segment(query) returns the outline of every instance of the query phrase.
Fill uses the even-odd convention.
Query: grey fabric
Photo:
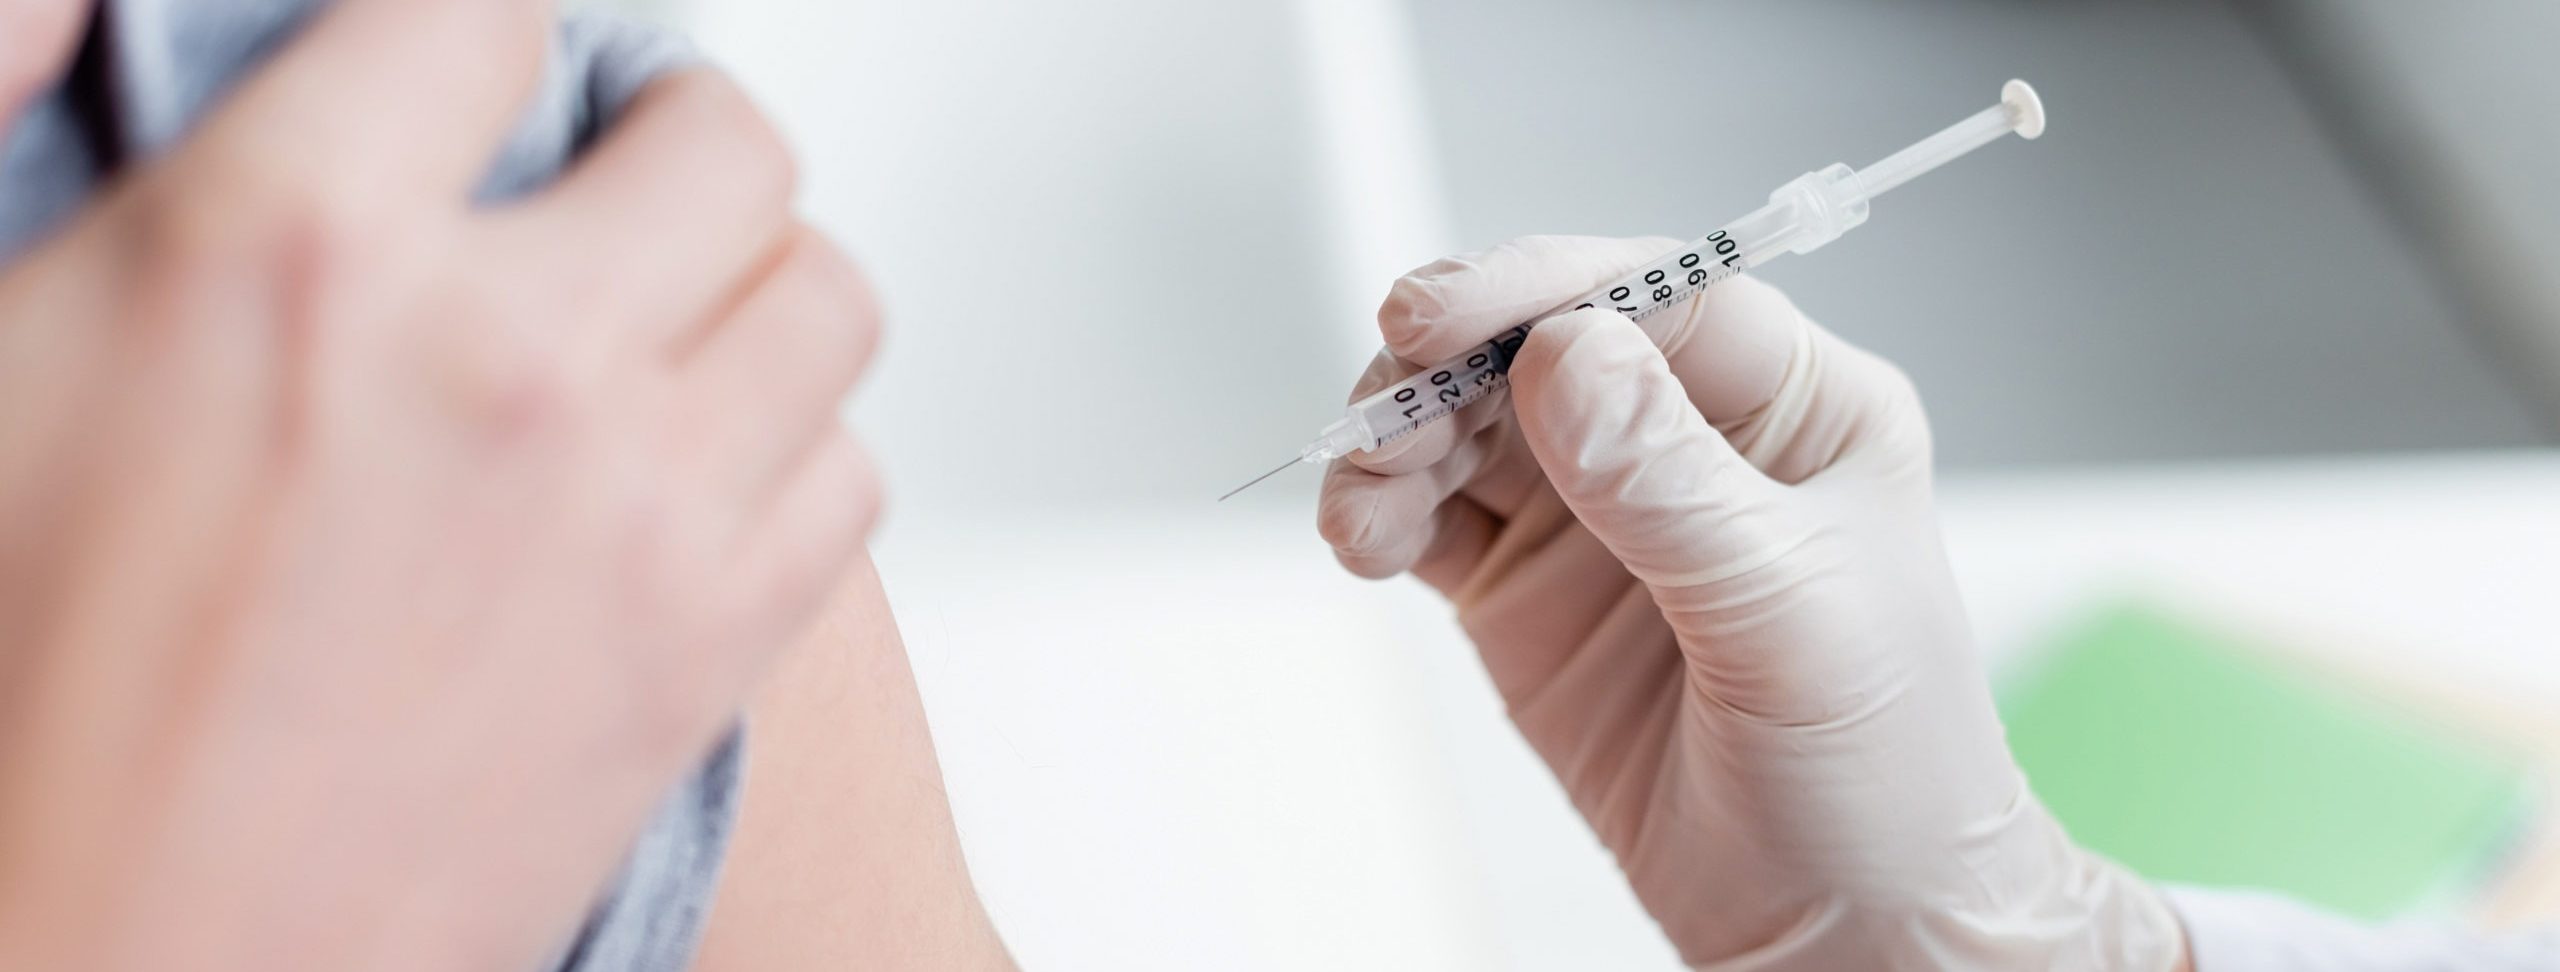
[[[64,84],[29,107],[0,150],[0,260],[6,260],[34,236],[71,212],[100,182],[125,166],[153,157],[176,143],[218,97],[291,36],[321,3],[314,0],[104,0]],[[544,184],[599,132],[605,121],[654,75],[693,61],[692,49],[679,38],[623,20],[589,15],[568,18],[555,37],[551,62],[525,118],[494,161],[481,195],[487,200],[516,195]]]
[[[36,101],[0,142],[0,265],[12,260],[71,214],[108,179],[169,149],[236,82],[289,39],[319,5],[311,0],[101,0],[95,19],[66,78]],[[669,972],[689,966],[714,891],[741,787],[740,735],[733,733],[661,807],[620,875],[582,929],[564,929],[560,957],[549,968],[587,972]],[[670,36],[617,20],[576,16],[562,25],[537,99],[494,163],[480,195],[490,201],[526,192],[552,179],[650,77],[692,60],[690,47]]]
[[[743,784],[743,728],[725,739],[695,776],[669,797],[631,852],[625,871],[551,967],[576,972],[677,972],[690,966],[709,912]]]

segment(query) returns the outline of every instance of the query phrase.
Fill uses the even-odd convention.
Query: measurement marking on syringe
[[[1490,341],[1359,399],[1298,453],[1302,462],[1316,462],[1378,447],[1419,430],[1507,387],[1509,365],[1535,323],[1567,311],[1604,306],[1639,322],[1784,253],[1807,253],[1867,220],[1869,200],[1933,168],[2013,132],[2031,140],[2044,131],[2044,110],[2032,89],[2020,80],[2003,87],[2001,102],[1858,171],[1838,163],[1807,174],[1778,188],[1765,206],[1602,287],[1504,331]]]

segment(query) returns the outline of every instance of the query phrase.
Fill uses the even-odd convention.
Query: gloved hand
[[[1516,356],[1508,405],[1481,404],[1416,435],[1332,466],[1324,485],[1319,526],[1345,566],[1369,578],[1411,571],[1450,597],[1520,730],[1551,768],[1689,964],[1714,969],[2171,969],[2183,960],[2179,925],[2151,887],[2074,844],[2027,789],[2009,754],[1941,547],[1933,512],[1930,435],[1912,384],[1893,367],[1814,326],[1778,290],[1744,276],[1654,317],[1648,332],[1609,310],[1583,310],[1540,324]],[[1354,394],[1400,379],[1677,248],[1676,241],[1536,237],[1433,263],[1396,282],[1378,317],[1388,347]]]

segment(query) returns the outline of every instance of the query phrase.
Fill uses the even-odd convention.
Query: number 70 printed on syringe
[[[1739,272],[1743,269],[1741,249],[1727,230],[1719,230],[1613,283],[1506,330],[1476,349],[1364,398],[1352,410],[1364,416],[1377,446],[1391,442],[1505,387],[1511,361],[1537,321],[1575,310],[1606,306],[1638,323]]]

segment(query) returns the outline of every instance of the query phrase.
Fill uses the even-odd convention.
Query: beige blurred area
[[[1440,254],[1529,233],[1700,235],[1795,174],[1833,162],[1863,164],[1987,103],[2008,77],[2033,80],[2052,114],[2042,141],[1998,144],[1880,200],[1867,228],[1767,272],[1828,326],[1901,362],[1920,384],[1939,436],[1950,547],[1989,655],[2012,659],[2092,601],[2134,591],[2277,632],[2315,657],[2472,712],[2551,712],[2560,689],[2560,182],[2546,173],[2560,153],[2560,6],[2526,0],[2417,4],[2380,0],[1806,0],[1783,4],[1689,0],[1099,0],[1059,5],[977,0],[659,0],[642,12],[685,26],[765,100],[804,154],[807,213],[862,258],[888,300],[893,332],[852,417],[883,459],[894,497],[879,559],[922,681],[964,840],[995,919],[1026,968],[1675,969],[1679,966],[1504,717],[1442,606],[1414,582],[1362,583],[1339,573],[1310,525],[1315,476],[1292,470],[1222,506],[1216,496],[1285,457],[1331,416],[1377,340],[1366,318],[1393,276]],[[2478,918],[2507,923],[2560,917],[2560,838],[2537,838]]]

